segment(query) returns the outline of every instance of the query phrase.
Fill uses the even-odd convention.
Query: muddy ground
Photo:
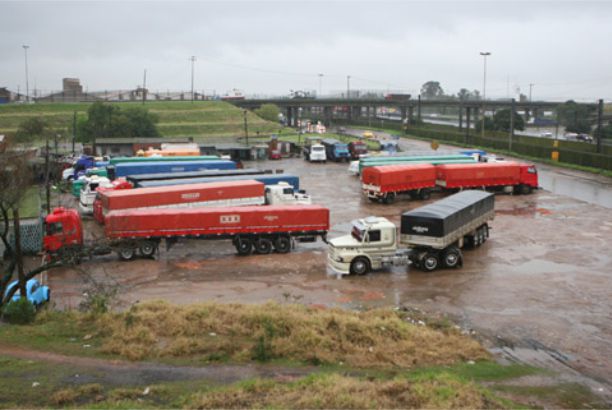
[[[326,268],[326,247],[325,243],[298,244],[292,254],[237,257],[229,241],[183,241],[167,252],[163,245],[157,260],[140,260],[124,263],[117,261],[114,255],[81,265],[82,270],[62,269],[51,272],[48,277],[55,304],[61,308],[77,307],[82,298],[88,275],[95,280],[119,285],[119,297],[124,306],[143,300],[162,299],[177,303],[191,303],[204,301],[258,303],[269,300],[351,308],[410,305],[427,311],[448,314],[466,329],[472,329],[493,349],[509,360],[521,361],[559,370],[571,378],[585,382],[600,394],[610,397],[612,377],[612,256],[608,246],[612,241],[612,212],[606,205],[611,181],[581,173],[542,166],[542,180],[560,180],[563,188],[576,184],[569,194],[579,198],[587,183],[602,187],[591,203],[543,190],[528,196],[496,195],[496,217],[492,224],[491,238],[483,247],[465,252],[464,268],[427,273],[403,268],[381,271],[362,277],[336,277]],[[347,174],[347,164],[310,164],[301,159],[285,159],[280,161],[245,165],[266,168],[280,168],[301,177],[301,186],[313,196],[315,202],[329,207],[331,211],[331,238],[347,233],[352,219],[372,215],[384,216],[398,224],[401,212],[423,205],[422,201],[399,200],[393,205],[372,204],[361,196],[358,178]],[[88,219],[88,235],[102,235],[101,229]],[[403,142],[405,149],[425,149],[424,142]],[[429,202],[443,197],[438,193]]]

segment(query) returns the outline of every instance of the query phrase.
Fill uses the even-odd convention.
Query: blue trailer
[[[266,171],[252,168],[254,169],[217,170],[209,170],[188,172],[170,173],[143,174],[141,175],[129,175],[125,178],[135,186],[136,186],[141,182],[174,179],[182,179],[205,178],[228,176],[257,175],[268,174],[272,174],[271,170]]]
[[[299,191],[299,177],[288,174],[264,174],[262,175],[227,176],[221,177],[203,178],[181,179],[163,180],[143,181],[138,183],[134,188],[157,187],[164,186],[188,184],[214,182],[222,182],[246,180],[253,180],[261,182],[265,185],[274,185],[283,182],[293,186],[295,191]]]
[[[107,167],[109,178],[112,179],[134,175],[161,173],[175,173],[192,172],[206,170],[221,170],[236,169],[236,163],[229,160],[216,160],[210,161],[206,160],[204,161],[151,162],[135,163],[120,163],[113,165]]]
[[[326,151],[326,155],[328,159],[338,162],[341,161],[350,161],[350,155],[347,144],[339,141],[335,139],[323,139],[322,143],[325,147]]]

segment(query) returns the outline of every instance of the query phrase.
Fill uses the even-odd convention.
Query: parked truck
[[[510,193],[529,194],[534,189],[538,189],[538,176],[536,167],[530,164],[506,161],[502,162],[465,164],[446,164],[437,166],[437,179],[436,184],[444,189],[487,188],[494,188],[501,189],[505,192]]]
[[[321,144],[319,138],[315,139],[310,137],[307,139],[303,149],[303,155],[305,160],[312,162],[327,162],[327,157],[325,147]]]
[[[463,262],[462,248],[466,246],[479,246],[485,242],[489,236],[489,223],[494,217],[494,195],[483,191],[468,190],[453,195],[431,204],[403,213],[401,217],[401,224],[399,234],[395,225],[383,217],[369,217],[353,221],[351,234],[330,240],[328,251],[328,265],[335,273],[364,275],[371,271],[387,267],[412,264],[427,272],[442,268],[459,268]]]
[[[105,218],[105,242],[90,245],[84,244],[81,218],[75,209],[57,208],[45,218],[46,234],[43,239],[44,248],[51,258],[72,258],[84,255],[95,255],[116,252],[121,260],[133,260],[138,254],[144,257],[154,257],[161,241],[165,240],[168,248],[180,238],[215,240],[231,240],[239,255],[247,255],[252,253],[267,254],[273,251],[280,253],[290,252],[293,238],[298,241],[313,241],[320,236],[324,241],[329,228],[329,209],[315,205],[278,206],[265,206],[176,208],[129,209],[111,212]]]
[[[369,167],[364,169],[362,176],[362,191],[367,198],[372,201],[381,201],[386,204],[393,203],[398,195],[406,193],[410,195],[412,199],[421,199],[425,200],[429,198],[431,190],[436,187],[436,166],[431,164],[410,164],[406,165],[393,165]]]
[[[350,156],[352,160],[358,160],[363,156],[367,155],[368,154],[368,150],[367,145],[362,141],[351,141],[348,145]]]
[[[350,154],[348,149],[348,145],[335,139],[328,138],[322,140],[322,144],[325,148],[326,156],[327,159],[332,160],[336,162],[345,161],[349,161]]]
[[[260,182],[252,180],[217,182],[134,189],[130,190],[102,190],[98,195],[101,211],[96,216],[96,221],[103,224],[105,216],[110,212],[129,209],[156,208],[180,208],[210,206],[278,205],[292,205],[299,204],[304,205],[312,203],[311,197],[305,194],[294,192],[293,187],[285,183],[267,186]]]
[[[286,183],[292,186],[296,192],[300,191],[300,181],[299,177],[291,174],[264,174],[260,175],[249,175],[227,176],[208,178],[193,178],[177,179],[142,181],[135,184],[136,188],[158,187],[165,186],[180,185],[197,183],[214,182],[241,181],[246,180],[255,180],[263,183],[266,185],[273,185],[281,183]]]

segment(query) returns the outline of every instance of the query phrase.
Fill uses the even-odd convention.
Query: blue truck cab
[[[341,161],[350,161],[350,153],[347,144],[339,141],[335,139],[325,139],[321,141],[326,150],[326,154],[328,159],[338,162]]]

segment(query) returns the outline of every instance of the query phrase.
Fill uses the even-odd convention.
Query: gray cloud
[[[143,68],[148,69],[148,84],[153,91],[188,89],[190,76],[188,57],[196,54],[196,88],[221,93],[236,87],[250,94],[288,93],[289,89],[317,89],[319,73],[323,73],[324,92],[346,89],[346,75],[352,75],[351,88],[404,90],[415,93],[426,80],[439,80],[447,92],[455,93],[461,88],[482,89],[482,59],[477,52],[490,50],[487,95],[504,97],[518,87],[525,94],[529,83],[535,83],[535,98],[576,99],[612,98],[611,54],[607,44],[612,32],[612,5],[605,3],[571,2],[390,2],[167,2],[0,2],[0,15],[4,16],[0,39],[0,85],[14,89],[25,84],[22,44],[29,44],[31,86],[46,90],[61,88],[61,77],[76,76],[91,90],[131,88],[141,84]]]

